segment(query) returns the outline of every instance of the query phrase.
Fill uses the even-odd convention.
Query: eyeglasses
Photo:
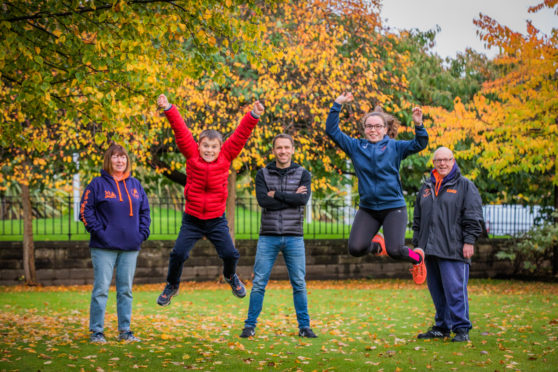
[[[438,164],[443,163],[449,163],[454,159],[452,158],[441,158],[437,159],[434,159],[433,162]]]
[[[380,130],[386,126],[384,125],[364,125],[364,129],[367,130]]]
[[[113,155],[112,154],[111,159],[115,160],[120,159],[125,159],[127,158],[126,155]]]

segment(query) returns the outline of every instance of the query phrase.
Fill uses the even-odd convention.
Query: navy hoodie
[[[326,133],[351,159],[358,178],[358,187],[360,198],[360,206],[372,210],[383,210],[402,207],[406,206],[399,174],[400,163],[405,158],[426,148],[428,141],[428,135],[426,129],[422,126],[415,126],[415,139],[409,141],[405,140],[395,140],[386,135],[383,139],[376,143],[372,143],[365,139],[358,139],[350,137],[342,132],[339,127],[339,113],[342,106],[334,102],[326,122]]]
[[[142,242],[148,238],[150,233],[149,229],[151,220],[148,199],[139,181],[133,177],[126,175],[123,180],[117,181],[106,171],[101,170],[101,176],[94,178],[84,191],[80,205],[80,217],[90,235],[90,247],[129,251],[135,251],[140,250]]]

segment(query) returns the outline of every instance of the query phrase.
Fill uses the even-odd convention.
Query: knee
[[[256,275],[253,280],[252,291],[252,292],[257,293],[264,294],[268,282],[265,277],[260,276]]]
[[[222,253],[221,258],[224,260],[238,260],[240,256],[239,252],[235,249],[231,249],[233,250],[228,250]]]
[[[181,251],[174,249],[171,251],[170,258],[171,260],[180,261],[182,262],[188,259],[189,257],[189,255],[187,251]]]
[[[350,256],[359,257],[363,256],[368,252],[370,245],[369,241],[366,245],[362,244],[356,244],[352,242],[349,242],[348,248]]]
[[[397,259],[408,256],[408,250],[409,250],[406,246],[402,245],[398,245],[396,246],[386,246],[386,250],[389,256],[395,259]]]
[[[304,279],[298,280],[292,280],[291,283],[293,289],[293,293],[296,293],[306,291],[305,279],[304,281]]]

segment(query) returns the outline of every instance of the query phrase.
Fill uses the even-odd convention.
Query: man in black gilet
[[[260,236],[258,241],[254,269],[254,276],[247,319],[245,321],[245,327],[240,336],[244,338],[254,336],[257,319],[262,309],[265,289],[278,253],[282,252],[288,272],[293,291],[293,298],[299,329],[299,337],[315,338],[316,336],[310,327],[310,320],[307,307],[307,295],[305,277],[305,249],[303,235],[304,207],[309,199],[311,191],[311,176],[309,172],[299,165],[292,162],[292,156],[294,152],[294,142],[291,136],[286,134],[279,134],[272,141],[272,151],[276,161],[269,163],[266,167],[259,170],[256,176],[256,196],[259,204],[262,208]]]

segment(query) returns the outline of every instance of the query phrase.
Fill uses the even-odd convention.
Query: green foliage
[[[552,261],[555,247],[558,245],[558,223],[555,222],[558,217],[558,212],[553,212],[553,219],[546,221],[541,225],[535,227],[518,238],[516,244],[506,245],[506,248],[495,255],[498,259],[512,261],[514,266],[514,274],[523,274],[539,276],[549,276],[552,272]]]
[[[474,95],[480,90],[483,82],[492,78],[495,73],[495,68],[491,61],[484,55],[467,48],[464,53],[458,53],[455,58],[449,58],[443,59],[432,51],[435,41],[436,34],[441,30],[438,28],[422,32],[417,29],[402,32],[402,40],[396,47],[403,53],[408,53],[413,65],[407,70],[407,78],[409,82],[409,88],[414,99],[422,105],[443,107],[449,110],[453,108],[455,98],[460,97],[463,102],[469,102]]]
[[[154,97],[167,86],[206,74],[213,80],[222,80],[229,68],[222,60],[241,48],[248,61],[255,61],[265,47],[257,40],[260,33],[254,0],[205,1],[179,0],[121,1],[87,1],[27,0],[0,3],[0,104],[2,108],[0,124],[0,190],[12,182],[30,183],[33,187],[52,182],[55,174],[64,177],[75,171],[71,156],[74,151],[86,155],[81,164],[89,171],[94,163],[96,172],[108,142],[117,141],[125,145],[144,164],[149,156],[149,126],[146,121],[149,111],[154,109]]]

